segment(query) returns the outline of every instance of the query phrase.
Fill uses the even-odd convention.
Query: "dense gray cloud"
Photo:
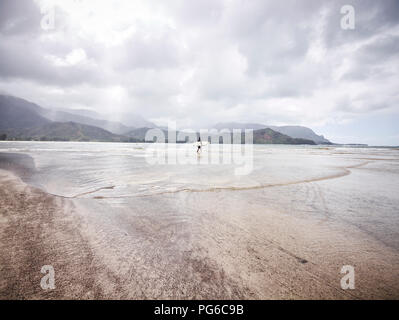
[[[174,38],[167,35],[162,35],[156,38],[140,36],[132,37],[125,42],[117,53],[113,52],[116,56],[115,62],[115,66],[118,71],[123,71],[133,69],[154,69],[159,70],[165,68],[177,68],[180,64],[180,49],[179,44]]]
[[[399,59],[399,2],[395,0],[351,0],[356,12],[355,30],[343,30],[340,26],[342,16],[340,9],[347,1],[294,0],[278,1],[253,0],[159,1],[122,1],[0,0],[0,90],[29,99],[48,107],[87,108],[102,112],[135,112],[163,125],[169,120],[176,120],[183,126],[205,126],[221,121],[247,121],[274,124],[300,124],[319,127],[354,121],[358,115],[399,114],[399,98],[397,94]],[[55,29],[41,30],[40,23],[48,8],[55,8]]]
[[[40,22],[42,18],[39,7],[30,0],[0,0],[0,34],[13,35],[22,33],[26,33],[30,34],[34,33],[38,31],[40,27]]]
[[[347,0],[337,0],[335,1],[331,1],[330,8],[327,15],[324,41],[327,47],[335,47],[347,44],[349,42],[365,40],[389,30],[397,27],[399,20],[399,2],[396,0],[382,0],[378,1],[370,0],[353,0],[348,2]],[[340,8],[348,4],[352,5],[355,9],[356,17],[356,32],[346,32],[340,29],[340,25],[339,22],[341,18]]]

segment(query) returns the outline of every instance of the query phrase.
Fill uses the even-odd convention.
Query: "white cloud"
[[[319,126],[354,119],[360,114],[399,113],[397,89],[399,62],[397,40],[399,34],[398,3],[393,0],[379,2],[367,0],[353,2],[358,19],[355,31],[340,30],[340,6],[346,1],[298,1],[288,0],[281,3],[274,1],[212,0],[191,2],[180,0],[165,1],[97,0],[66,1],[62,0],[37,0],[38,7],[16,7],[11,0],[4,0],[3,12],[9,10],[12,15],[6,16],[0,26],[0,84],[2,89],[48,106],[89,108],[105,112],[112,108],[121,112],[133,111],[151,119],[176,119],[184,125],[201,126],[223,121],[247,121],[274,124],[300,124],[310,126]],[[55,30],[49,31],[40,30],[40,10],[52,5],[56,8]],[[29,17],[29,21],[20,22],[22,17]]]

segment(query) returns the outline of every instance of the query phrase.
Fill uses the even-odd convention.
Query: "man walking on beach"
[[[201,150],[201,146],[202,144],[201,139],[202,138],[198,137],[197,146],[197,154],[200,154]]]

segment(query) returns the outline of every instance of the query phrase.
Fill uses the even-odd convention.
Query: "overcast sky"
[[[399,0],[340,0],[332,1],[310,0],[295,1],[237,0],[166,1],[98,0],[0,0],[0,91],[34,101],[45,107],[90,109],[103,113],[121,114],[127,111],[139,114],[159,124],[165,124],[169,120],[176,120],[179,127],[197,128],[227,121],[252,122],[274,125],[295,124],[308,126],[335,142],[399,145]],[[341,6],[351,4],[355,10],[355,30],[341,29]],[[54,29],[42,28],[43,17],[53,9],[55,13]]]

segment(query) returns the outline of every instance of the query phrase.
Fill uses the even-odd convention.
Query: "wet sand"
[[[223,190],[208,193],[200,192],[156,195],[136,199],[128,215],[121,212],[101,212],[101,199],[68,199],[50,195],[25,183],[17,174],[33,170],[32,163],[25,157],[14,160],[8,155],[6,170],[0,170],[0,299],[7,299],[393,299],[399,299],[399,255],[397,250],[358,228],[331,221],[327,224],[324,220],[301,214],[294,216],[282,207],[272,203],[265,204],[269,190],[237,190],[241,197],[232,197],[227,202]],[[287,194],[287,199],[301,201],[303,193],[327,187],[328,181],[303,183],[303,190],[293,186],[276,186],[273,191]],[[340,286],[342,265],[355,266],[356,290],[342,290]],[[52,265],[55,270],[55,289],[45,291],[40,286],[42,265]],[[186,216],[161,214],[173,207],[190,214]],[[148,207],[151,202],[151,213],[143,210]]]

